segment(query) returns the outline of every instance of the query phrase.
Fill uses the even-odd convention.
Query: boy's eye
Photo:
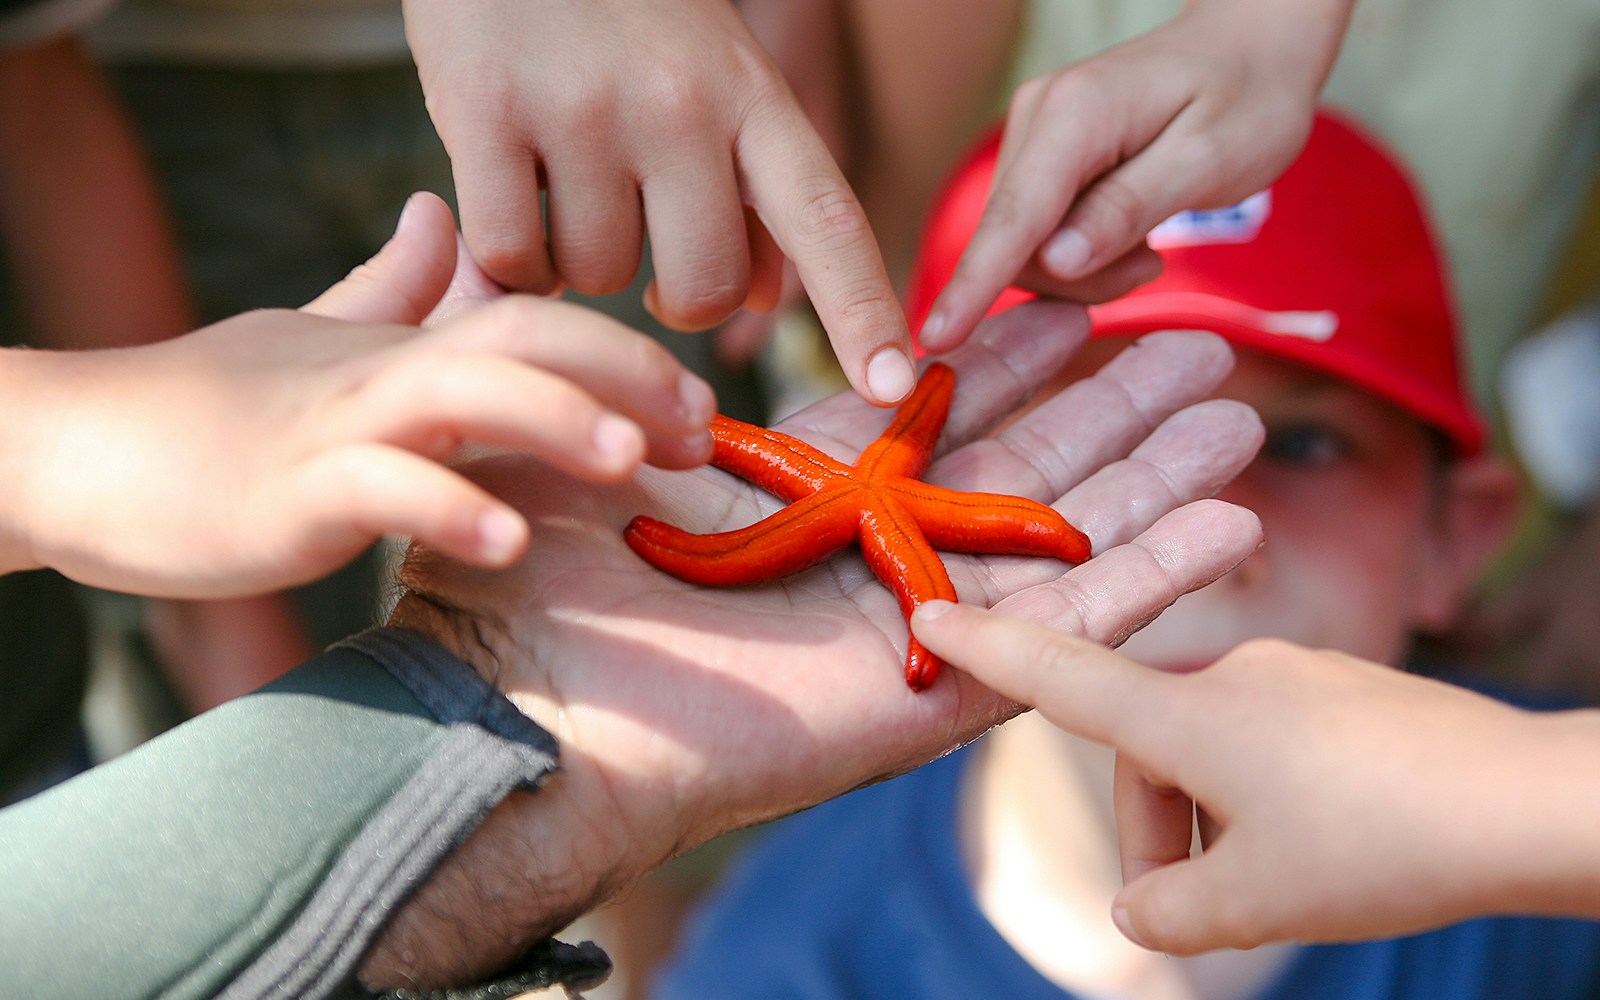
[[[1268,429],[1261,452],[1262,458],[1279,463],[1304,467],[1324,467],[1343,459],[1349,452],[1349,446],[1344,436],[1325,424],[1309,423],[1272,427]]]

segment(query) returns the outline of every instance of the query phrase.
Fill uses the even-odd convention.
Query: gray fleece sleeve
[[[468,667],[417,633],[379,628],[342,643],[258,692],[227,704],[63,785],[0,813],[0,993],[32,997],[352,997],[354,972],[386,920],[513,787],[536,788],[557,766],[556,742]],[[576,955],[591,977],[603,974],[604,956]]]

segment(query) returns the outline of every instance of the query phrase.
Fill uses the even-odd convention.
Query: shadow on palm
[[[780,501],[711,466],[678,473],[648,468],[624,487],[599,487],[566,478],[523,456],[495,455],[469,464],[469,475],[525,512],[535,531],[529,553],[510,570],[485,572],[414,551],[402,573],[410,595],[397,615],[402,624],[424,599],[495,656],[500,686],[562,740],[564,759],[594,764],[621,801],[653,801],[670,810],[686,796],[745,803],[743,822],[755,821],[811,803],[823,787],[837,792],[908,769],[968,741],[1018,709],[958,671],[948,669],[929,691],[914,695],[902,679],[908,627],[892,594],[873,577],[853,547],[798,575],[749,588],[701,588],[657,572],[627,549],[621,533],[630,518],[643,512],[700,533],[747,525],[777,509]],[[1049,559],[949,555],[945,560],[962,600],[1005,608],[1100,641],[1118,641],[1181,594],[1227,571],[1258,544],[1258,526],[1250,513],[1216,502],[1180,506],[1214,493],[1247,463],[1261,437],[1255,414],[1235,403],[1202,401],[1232,366],[1221,340],[1202,334],[1157,334],[1124,352],[1097,375],[1050,396],[989,434],[1060,370],[1084,338],[1084,320],[1078,307],[1039,303],[990,320],[971,345],[949,358],[960,377],[939,457],[924,478],[950,487],[1012,493],[1052,503],[1094,540],[1095,558],[1075,568]],[[845,393],[812,407],[779,426],[848,462],[892,417]],[[687,846],[721,830],[691,830],[674,846]]]

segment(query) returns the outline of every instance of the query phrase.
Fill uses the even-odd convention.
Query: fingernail
[[[681,448],[685,455],[698,457],[704,461],[709,461],[715,449],[715,439],[709,431],[704,431],[684,437],[681,442]]]
[[[1142,940],[1134,928],[1133,922],[1126,906],[1120,905],[1114,905],[1111,913],[1114,924],[1123,935],[1134,944],[1147,950],[1154,950],[1149,944]]]
[[[406,226],[413,213],[413,207],[417,199],[416,195],[414,194],[407,198],[399,215],[395,229],[395,234],[401,232]]]
[[[876,400],[887,403],[898,402],[910,393],[916,382],[915,370],[909,358],[897,349],[891,347],[882,349],[870,358],[866,370],[866,383],[868,391]]]
[[[927,316],[919,331],[918,340],[925,347],[931,348],[937,345],[940,337],[944,332],[948,324],[947,315],[941,310],[934,310]]]
[[[491,508],[480,516],[477,526],[481,553],[488,561],[502,564],[510,561],[519,552],[524,540],[525,527],[521,517],[504,508]]]
[[[913,618],[924,621],[932,621],[945,616],[955,607],[954,602],[940,599],[926,602],[914,609]]]
[[[592,435],[592,444],[598,454],[605,460],[607,465],[615,467],[637,461],[643,451],[642,433],[634,423],[616,414],[604,413],[596,421]]]
[[[679,396],[684,420],[697,428],[707,426],[716,410],[716,399],[714,391],[709,384],[695,374],[686,371],[681,376],[679,382]]]
[[[1049,239],[1040,254],[1040,258],[1046,269],[1058,278],[1071,278],[1079,276],[1090,260],[1092,248],[1086,236],[1076,228],[1066,228]]]

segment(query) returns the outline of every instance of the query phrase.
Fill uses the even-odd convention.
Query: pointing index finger
[[[1157,699],[1163,676],[1135,664],[1097,643],[965,604],[936,601],[919,606],[911,620],[914,634],[931,652],[975,677],[978,681],[1013,701],[1033,707],[1053,723],[1095,741],[1116,746],[1127,737],[1124,721],[1138,718]]]
[[[778,246],[793,261],[850,384],[868,402],[886,407],[902,401],[916,383],[914,356],[906,320],[864,211],[821,139],[796,106],[752,118],[752,124],[740,133],[737,152],[747,197]]]

